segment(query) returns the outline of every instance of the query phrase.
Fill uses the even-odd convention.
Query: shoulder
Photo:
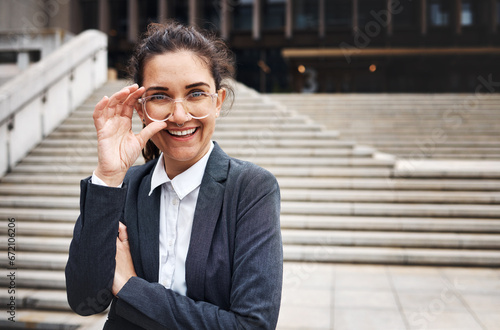
[[[262,181],[274,183],[277,182],[273,174],[267,170],[251,162],[231,157],[224,152],[216,142],[215,147],[207,165],[206,172],[218,181],[221,179],[226,179],[229,181],[247,182],[254,181]]]
[[[267,170],[251,162],[234,158],[230,158],[228,176],[226,186],[228,190],[234,197],[239,196],[237,200],[257,200],[267,195],[276,195],[278,199],[280,195],[280,191],[278,183],[274,175]]]
[[[247,181],[268,182],[276,182],[276,178],[272,173],[265,169],[251,162],[230,157],[230,163],[228,177],[237,177],[241,180]]]

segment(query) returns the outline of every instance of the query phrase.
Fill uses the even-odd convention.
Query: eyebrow
[[[151,91],[168,91],[169,89],[165,87],[155,86],[151,86],[153,87],[149,87],[146,91],[146,92]]]
[[[188,89],[196,87],[203,86],[210,87],[210,85],[204,82],[199,82],[191,84],[185,86],[185,89]]]
[[[210,88],[210,85],[204,82],[195,82],[197,83],[190,84],[185,86],[185,89],[188,89],[201,86],[205,86]],[[170,89],[166,87],[156,86],[152,86],[147,89],[146,92],[151,91],[167,91]]]

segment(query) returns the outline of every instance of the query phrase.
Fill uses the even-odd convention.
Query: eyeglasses
[[[180,102],[182,105],[189,118],[188,120],[193,119],[203,119],[209,116],[211,108],[214,104],[214,102],[218,96],[218,93],[194,92],[183,98],[177,100],[165,95],[153,95],[141,98],[137,101],[142,105],[143,109],[150,120],[157,122],[162,122],[168,120],[173,114],[175,107],[175,103]]]

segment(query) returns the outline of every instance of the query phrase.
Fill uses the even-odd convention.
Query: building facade
[[[0,8],[2,20],[19,29],[27,25],[45,27],[61,27],[76,33],[86,29],[100,29],[109,35],[110,65],[123,72],[134,43],[150,22],[157,22],[169,18],[216,31],[225,39],[236,54],[239,80],[263,92],[474,92],[480,76],[500,81],[500,69],[497,58],[500,54],[500,0],[140,0],[20,0],[3,2]],[[7,12],[4,3],[10,3]],[[22,11],[23,6],[31,9]]]

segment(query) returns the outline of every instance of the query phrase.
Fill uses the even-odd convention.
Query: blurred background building
[[[119,70],[119,75],[123,76],[129,54],[134,43],[150,22],[157,22],[167,18],[174,18],[183,23],[192,24],[216,31],[227,41],[237,56],[238,68],[238,80],[262,92],[474,92],[478,76],[498,75],[500,70],[497,58],[500,52],[500,0],[140,0],[5,0],[0,3],[0,30],[23,30],[29,32],[46,28],[61,28],[76,34],[87,29],[98,29],[109,35],[109,65]],[[8,54],[2,53],[2,61],[9,61]],[[33,53],[30,59],[36,59],[38,55]]]

